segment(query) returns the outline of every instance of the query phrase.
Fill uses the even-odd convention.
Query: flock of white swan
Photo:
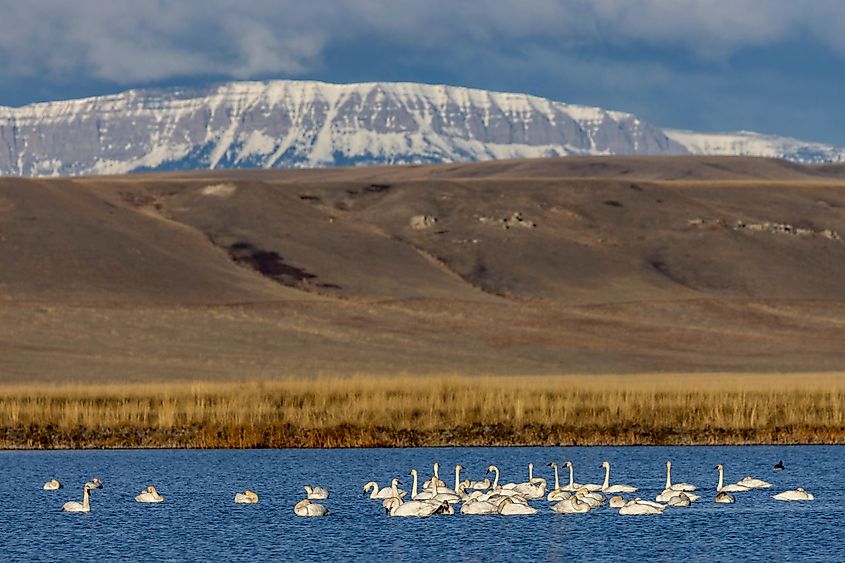
[[[528,463],[528,480],[520,483],[500,483],[500,471],[494,464],[487,468],[487,477],[481,480],[461,480],[461,472],[466,470],[462,465],[455,465],[454,488],[449,488],[439,475],[440,465],[434,462],[432,477],[420,485],[418,471],[411,468],[412,488],[409,500],[407,492],[399,489],[400,481],[394,478],[388,487],[380,488],[374,480],[363,486],[364,495],[380,502],[388,515],[398,517],[423,517],[445,514],[455,514],[457,504],[461,514],[531,515],[539,512],[530,502],[545,500],[552,503],[550,509],[555,512],[569,514],[586,513],[607,504],[621,515],[659,515],[669,507],[687,507],[702,498],[693,492],[699,489],[693,484],[672,482],[672,462],[666,461],[666,479],[663,491],[652,500],[636,497],[627,499],[621,495],[638,492],[637,486],[610,483],[611,464],[603,461],[604,477],[603,483],[581,484],[575,482],[573,462],[565,461],[560,467],[568,469],[568,484],[561,485],[558,464],[554,462],[546,464],[554,471],[554,488],[549,491],[546,479],[534,476],[534,464]],[[736,503],[736,494],[757,489],[771,489],[773,484],[748,476],[734,484],[724,485],[724,467],[720,464],[713,469],[718,472],[714,501],[720,504]],[[329,489],[318,486],[305,486],[306,497],[294,506],[296,516],[308,517],[327,516],[329,512],[326,506],[312,501],[328,499]],[[104,486],[99,479],[93,479],[83,485],[83,501],[66,502],[61,509],[65,512],[91,512],[90,491]],[[812,501],[814,496],[801,487],[772,495],[773,499],[780,501]],[[150,484],[135,497],[137,503],[161,503],[166,499]],[[260,498],[253,490],[235,493],[234,502],[240,504],[257,504]],[[44,490],[53,491],[62,488],[62,484],[54,479],[42,485]],[[780,462],[773,469],[782,470],[784,465]]]

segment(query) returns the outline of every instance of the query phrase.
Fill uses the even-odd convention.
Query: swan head
[[[610,467],[610,463],[607,461],[603,461],[600,465],[599,467],[602,468],[609,469]]]
[[[797,486],[796,491],[803,493],[805,493],[806,492],[804,488],[802,487],[798,487]]]
[[[456,466],[456,470],[461,471],[467,470],[466,469],[466,468],[459,464],[457,465]]]
[[[439,470],[440,468],[439,463],[435,462],[433,465],[433,470],[435,475],[439,475]]]
[[[395,478],[391,480],[391,487],[393,488],[397,487],[400,483],[399,479]]]
[[[666,464],[667,468],[671,468],[672,464],[672,462],[671,461],[667,461]]]
[[[305,500],[300,501],[295,505],[294,509],[297,510],[301,509],[311,504],[311,502],[307,499],[303,499]]]
[[[567,468],[572,467],[572,462],[568,460],[563,463],[562,467],[566,467]]]
[[[390,514],[390,511],[396,508],[402,504],[400,499],[394,497],[390,497],[384,501],[383,506],[385,509],[386,513]]]
[[[147,488],[147,492],[154,495],[157,494],[157,491],[155,487],[153,486],[148,486]]]
[[[548,463],[547,462],[547,467],[553,467],[551,468],[557,467],[557,463],[553,461]]]
[[[373,481],[369,482],[363,486],[363,491],[365,495],[371,490],[369,489],[377,488],[377,483]]]
[[[486,473],[492,473],[498,471],[498,469],[495,465],[491,465],[487,468]]]
[[[716,471],[723,471],[723,465],[721,464],[719,464],[714,467],[715,472]]]

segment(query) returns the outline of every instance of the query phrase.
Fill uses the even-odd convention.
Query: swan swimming
[[[64,512],[90,512],[90,501],[89,492],[92,488],[86,483],[83,487],[83,502],[72,501],[64,503],[62,510]]]
[[[568,467],[569,471],[569,484],[562,489],[565,491],[574,492],[583,487],[585,485],[578,484],[574,482],[574,469],[573,465],[571,461],[565,461],[562,467]]]
[[[658,502],[668,503],[674,498],[680,497],[682,495],[687,498],[690,502],[694,502],[700,500],[700,496],[695,494],[691,492],[687,492],[667,489],[668,490],[661,491],[663,492],[654,499]]]
[[[696,486],[686,483],[680,483],[672,484],[671,479],[671,472],[672,462],[667,460],[666,465],[667,470],[666,477],[666,481],[665,485],[664,490],[669,490],[687,492],[695,491],[697,488]]]
[[[787,491],[774,495],[772,498],[779,501],[809,501],[814,500],[814,496],[801,487],[799,487],[794,490]]]
[[[609,486],[610,464],[608,461],[603,461],[601,465],[605,470],[605,476],[601,491],[605,493],[627,493],[636,492],[637,488],[630,485],[625,485],[621,484]]]
[[[378,499],[383,500],[395,496],[402,498],[406,495],[405,491],[399,490],[395,490],[390,487],[379,489],[378,485],[374,480],[364,485],[363,492],[365,495],[369,493],[369,499]]]
[[[325,516],[329,514],[328,509],[323,505],[312,503],[307,498],[295,504],[294,511],[297,516],[304,517],[310,517]]]
[[[148,486],[145,490],[135,497],[135,501],[139,503],[159,503],[164,501],[164,497],[159,494],[154,486]]]
[[[625,505],[627,501],[621,496],[617,495],[610,498],[609,503],[610,508],[620,508]]]
[[[719,472],[719,478],[718,483],[716,488],[717,492],[745,492],[751,489],[742,485],[729,485],[723,486],[723,479],[724,469],[722,464],[718,464],[714,469]]]
[[[726,492],[719,492],[715,498],[715,503],[726,504],[731,504],[735,503],[735,496],[730,494]]]
[[[662,514],[665,509],[665,506],[660,505],[639,499],[635,499],[626,503],[626,504],[619,509],[619,515],[657,515]]]
[[[570,514],[583,513],[589,512],[593,507],[589,504],[582,501],[576,496],[572,496],[569,498],[558,502],[551,507],[551,510],[558,513]]]
[[[679,492],[679,494],[670,498],[668,501],[668,505],[674,507],[690,507],[692,500],[687,492]]]
[[[447,514],[450,508],[448,503],[436,503],[424,501],[417,501],[413,500],[405,502],[398,498],[394,497],[385,501],[385,509],[388,515],[394,517],[426,517],[438,514]]]
[[[254,492],[250,490],[247,490],[243,493],[236,493],[234,497],[234,502],[240,504],[254,504],[258,503],[259,499],[258,495]]]
[[[324,500],[329,498],[329,492],[326,488],[319,486],[307,486],[307,485],[303,487],[307,494],[307,498],[310,500]]]
[[[43,490],[49,490],[47,491],[57,490],[63,488],[63,486],[57,479],[53,479],[43,484]]]
[[[747,487],[750,489],[766,489],[774,487],[772,484],[762,480],[754,478],[750,476],[747,476],[737,483],[738,485]]]
[[[511,515],[529,515],[536,514],[539,510],[526,504],[514,502],[511,498],[506,498],[498,507],[498,514],[510,516]]]
[[[480,500],[481,495],[481,491],[475,491],[470,497],[462,506],[460,510],[461,514],[477,515],[486,514],[497,514],[498,510],[498,505],[488,501]]]

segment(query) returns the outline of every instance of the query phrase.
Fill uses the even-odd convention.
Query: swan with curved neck
[[[309,499],[305,499],[295,504],[294,511],[297,516],[304,517],[314,517],[325,516],[329,514],[328,509],[323,505],[312,503]]]
[[[247,490],[243,493],[236,493],[234,498],[234,502],[240,504],[254,504],[258,503],[259,499],[258,495],[254,492],[250,490]]]
[[[605,493],[625,493],[636,492],[637,488],[630,485],[626,485],[622,484],[610,486],[609,481],[610,469],[611,467],[609,461],[604,461],[601,465],[605,470],[605,475],[601,491]]]
[[[372,481],[364,485],[363,491],[366,496],[369,492],[369,498],[382,500],[393,496],[397,496],[401,497],[405,496],[405,492],[391,487],[379,488],[375,481]]]
[[[735,484],[727,485],[723,485],[724,469],[722,464],[718,464],[714,469],[719,472],[719,476],[718,483],[716,489],[717,492],[745,492],[749,490],[749,488],[744,486]]]
[[[329,492],[326,488],[319,486],[309,486],[307,485],[303,487],[307,494],[307,498],[310,500],[326,500],[329,496]]]
[[[495,475],[494,480],[491,486],[491,490],[495,491],[495,490],[499,489],[499,479],[500,475],[498,467],[494,465],[490,465],[487,470],[487,473],[494,473]]]
[[[666,475],[666,482],[664,490],[669,490],[685,492],[690,492],[695,490],[698,488],[696,486],[686,483],[679,483],[673,484],[671,481],[671,474],[672,462],[667,460],[666,465],[667,472]]]
[[[83,498],[82,502],[73,501],[67,502],[63,505],[62,510],[64,512],[90,512],[90,499],[89,492],[92,488],[86,483],[83,487]]]
[[[164,497],[160,495],[154,486],[148,486],[145,490],[135,497],[136,502],[141,503],[159,503],[164,501]]]

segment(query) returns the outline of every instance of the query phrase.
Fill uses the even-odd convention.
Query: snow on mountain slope
[[[806,142],[787,137],[770,136],[744,131],[729,133],[699,133],[691,131],[664,129],[667,136],[687,148],[692,154],[709,155],[735,155],[768,157],[785,159],[797,162],[838,162],[845,161],[845,148],[837,147],[820,143]]]
[[[317,167],[347,165],[473,161],[510,158],[573,155],[749,154],[803,160],[843,160],[843,150],[830,146],[752,134],[706,135],[680,131],[665,131],[626,113],[556,102],[529,95],[410,83],[331,84],[307,81],[229,82],[201,89],[145,89],[85,99],[35,104],[18,108],[0,107],[0,175],[40,176],[121,173],[156,170],[233,168]]]
[[[629,114],[554,102],[529,95],[490,92],[464,88],[405,83],[334,84],[294,81],[227,83],[201,90],[135,90],[115,95],[0,109],[0,174],[33,176],[120,173],[136,171],[234,167],[300,167],[392,163],[448,162],[562,155],[599,154],[686,154],[686,150],[658,129]]]

